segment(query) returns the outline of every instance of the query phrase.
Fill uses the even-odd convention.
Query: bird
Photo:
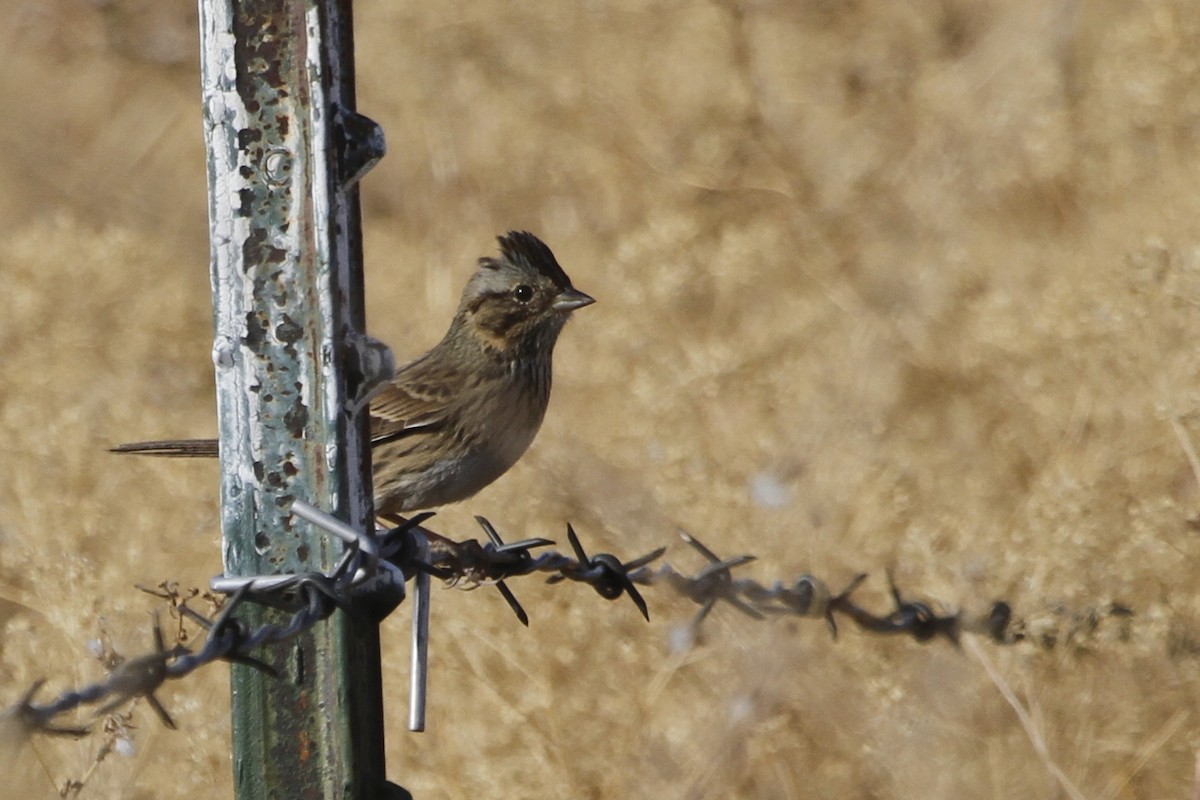
[[[528,231],[511,231],[498,237],[499,257],[480,257],[445,336],[431,350],[403,366],[368,398],[376,515],[398,515],[454,503],[469,498],[507,472],[527,450],[541,426],[551,394],[553,350],[561,332],[573,312],[596,301],[575,288],[548,246]],[[181,457],[214,457],[219,453],[216,439],[192,439],[127,443],[111,448],[112,452]]]

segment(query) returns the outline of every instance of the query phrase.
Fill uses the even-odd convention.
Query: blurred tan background
[[[661,591],[648,590],[652,623],[577,586],[514,585],[534,619],[523,631],[494,591],[436,593],[429,733],[405,733],[406,615],[386,622],[390,774],[422,798],[1193,797],[1200,732],[1200,465],[1195,448],[1200,432],[1200,2],[816,1],[687,3],[439,4],[369,1],[356,8],[361,110],[385,126],[391,153],[363,183],[370,328],[406,359],[441,337],[472,264],[510,227],[538,231],[597,305],[577,315],[558,346],[555,394],[544,430],[523,463],[473,501],[441,512],[434,528],[459,537],[478,536],[470,515],[487,514],[505,533],[559,538],[570,519],[591,548],[633,557],[664,543],[677,567],[700,566],[674,534],[682,526],[722,553],[758,555],[741,573],[768,582],[812,572],[837,587],[861,570],[873,573],[859,600],[885,610],[887,568],[910,594],[975,614],[999,597],[1051,631],[1115,600],[1135,610],[1133,621],[1047,646],[952,646],[880,640],[847,627],[835,644],[819,621],[752,623],[727,607],[713,613],[696,648],[673,653],[669,641],[694,609]],[[130,439],[213,433],[205,198],[194,4],[172,0],[0,2],[0,679],[0,706],[41,676],[52,691],[102,676],[101,644],[133,656],[149,647],[149,613],[164,606],[133,587],[169,579],[200,587],[219,569],[215,465],[118,459],[103,448]],[[14,797],[53,797],[75,780],[80,798],[230,797],[225,667],[215,666],[161,694],[182,730],[170,733],[139,703],[119,752],[99,761],[104,737],[7,743],[2,763]]]

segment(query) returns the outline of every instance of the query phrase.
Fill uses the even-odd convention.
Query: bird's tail
[[[218,440],[212,439],[183,439],[181,440],[166,440],[126,443],[110,448],[108,452],[155,456],[162,457],[191,458],[218,457]]]

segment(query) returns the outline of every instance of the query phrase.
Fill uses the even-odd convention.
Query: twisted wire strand
[[[836,638],[839,618],[851,620],[860,630],[879,635],[904,635],[922,643],[939,638],[956,645],[964,630],[982,634],[1003,645],[1025,640],[1025,626],[1004,602],[997,602],[980,618],[968,619],[961,614],[938,614],[930,604],[904,599],[889,577],[894,608],[879,615],[860,606],[851,597],[867,575],[856,576],[846,588],[834,595],[822,580],[810,575],[766,585],[749,578],[734,578],[733,571],[755,560],[749,554],[722,559],[689,533],[680,536],[705,559],[707,565],[691,575],[667,563],[653,565],[665,554],[665,546],[625,563],[610,553],[588,556],[573,528],[567,526],[572,555],[550,550],[534,555],[532,551],[554,544],[549,539],[528,539],[506,544],[488,520],[476,517],[489,539],[454,541],[420,526],[431,515],[421,515],[371,537],[370,549],[351,542],[332,573],[244,579],[214,578],[214,585],[237,584],[212,620],[190,608],[185,600],[174,604],[178,612],[201,625],[207,633],[197,649],[180,643],[168,647],[157,616],[152,624],[153,651],[119,663],[105,679],[78,689],[68,689],[47,702],[34,701],[45,680],[36,681],[9,707],[0,711],[0,726],[14,726],[23,733],[78,737],[89,733],[91,723],[133,699],[145,698],[166,727],[174,728],[174,722],[155,694],[167,681],[180,679],[215,660],[243,663],[272,674],[276,671],[259,656],[262,651],[296,637],[342,608],[382,619],[402,601],[404,582],[422,571],[463,590],[496,585],[520,621],[528,625],[528,616],[504,581],[544,573],[547,583],[574,582],[588,585],[610,601],[627,595],[648,621],[650,615],[638,587],[666,588],[700,606],[690,625],[697,630],[715,607],[723,603],[756,620],[785,616],[823,619]],[[236,615],[237,609],[249,601],[285,609],[287,619],[251,628]],[[85,706],[98,706],[93,719],[82,727],[58,724],[63,715]],[[1088,615],[1093,630],[1105,617],[1126,618],[1133,612],[1117,602]],[[421,535],[429,542],[428,561],[418,558]]]

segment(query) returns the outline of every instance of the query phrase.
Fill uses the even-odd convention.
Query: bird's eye
[[[516,287],[513,291],[513,296],[518,302],[525,303],[532,299],[534,292],[530,286],[522,284]]]

